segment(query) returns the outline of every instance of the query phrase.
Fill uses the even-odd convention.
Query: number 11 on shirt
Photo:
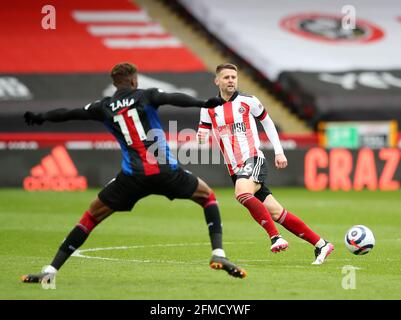
[[[126,113],[129,117],[128,121],[129,120],[133,119],[132,120],[138,134],[141,141],[146,140],[147,136],[146,135],[142,124],[139,118],[139,117],[138,113],[136,109],[131,109]],[[115,115],[113,118],[114,122],[117,122],[119,125],[126,141],[127,145],[131,145],[133,142],[127,125],[126,120],[123,115],[119,114],[121,115]]]

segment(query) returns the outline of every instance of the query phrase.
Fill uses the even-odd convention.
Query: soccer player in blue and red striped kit
[[[172,156],[157,114],[158,107],[166,104],[184,107],[215,107],[216,99],[212,98],[206,101],[200,100],[181,93],[166,93],[158,89],[138,89],[137,68],[128,62],[115,65],[111,72],[111,77],[117,90],[113,96],[104,98],[79,109],[58,109],[43,113],[26,112],[24,115],[27,125],[41,125],[44,121],[57,122],[72,120],[92,120],[101,121],[114,136],[120,144],[122,155],[122,169],[119,174],[104,187],[63,242],[50,265],[45,267],[41,273],[22,275],[22,281],[28,283],[48,282],[73,253],[77,249],[82,245],[96,226],[113,213],[117,211],[130,211],[137,201],[151,194],[163,195],[171,199],[191,199],[203,207],[212,247],[212,256],[210,262],[210,267],[227,271],[232,276],[242,278],[246,276],[246,271],[237,266],[226,258],[222,243],[222,227],[219,209],[214,192],[205,182],[191,173],[180,168],[176,159]],[[157,155],[148,151],[156,142]],[[147,134],[152,130],[152,134]]]

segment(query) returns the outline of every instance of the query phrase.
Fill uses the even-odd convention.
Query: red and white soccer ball
[[[356,255],[362,255],[366,254],[371,251],[375,244],[375,240],[374,236],[372,232],[368,227],[361,225],[355,225],[348,230],[345,236],[345,244],[348,250],[352,253]]]

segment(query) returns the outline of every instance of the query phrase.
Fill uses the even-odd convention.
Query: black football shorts
[[[254,157],[247,159],[239,171],[235,174],[231,175],[232,182],[235,186],[236,181],[241,178],[250,179],[260,184],[261,188],[255,193],[255,197],[262,202],[266,199],[266,197],[272,193],[266,185],[265,181],[267,177],[267,164],[265,158],[257,157]]]
[[[121,172],[102,189],[98,195],[99,199],[110,208],[116,211],[131,211],[137,201],[149,195],[163,195],[171,200],[176,199],[190,199],[198,186],[198,178],[190,172],[179,167],[176,171],[164,172],[154,175],[147,176],[143,175],[136,175],[130,176]]]

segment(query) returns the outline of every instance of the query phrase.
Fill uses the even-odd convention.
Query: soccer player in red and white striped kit
[[[255,119],[260,121],[275,151],[275,168],[280,169],[287,168],[287,160],[280,142],[274,123],[259,100],[254,96],[244,94],[237,91],[238,78],[236,65],[225,63],[216,67],[215,83],[218,87],[221,104],[214,108],[201,108],[200,122],[197,134],[197,139],[200,144],[208,143],[211,128],[219,145],[228,168],[229,173],[235,186],[235,195],[237,200],[248,209],[252,216],[267,232],[271,240],[271,252],[279,252],[288,249],[288,242],[279,233],[274,223],[278,223],[297,236],[312,244],[315,248],[315,259],[312,264],[322,264],[330,253],[334,250],[334,246],[314,232],[298,217],[284,208],[273,196],[265,183],[267,172],[266,158],[260,148],[260,142]]]

